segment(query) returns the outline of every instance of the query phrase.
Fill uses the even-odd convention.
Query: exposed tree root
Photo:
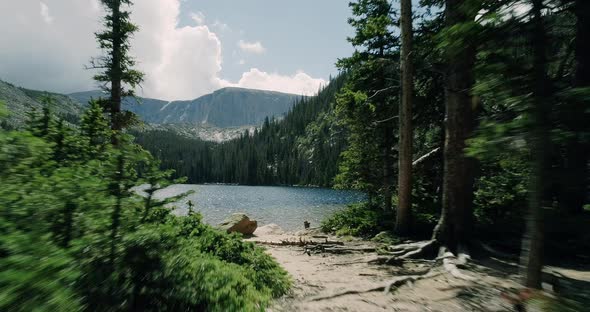
[[[443,267],[449,274],[458,279],[469,281],[474,281],[476,278],[463,273],[457,266],[465,266],[470,258],[469,254],[464,251],[462,252],[458,252],[459,255],[457,257],[452,253],[445,247],[441,247],[439,253],[439,258],[441,258],[443,262]],[[461,250],[461,248],[458,249]]]
[[[301,239],[297,241],[286,240],[282,240],[278,242],[274,241],[258,241],[255,243],[263,245],[280,246],[300,246],[302,247],[310,245],[320,245],[329,246],[334,245],[343,246],[344,244],[343,242],[337,241],[331,241],[327,239],[325,241],[321,241],[303,240]]]
[[[458,279],[469,281],[474,281],[474,278],[462,272],[459,268],[464,268],[470,260],[471,258],[466,248],[462,245],[458,247],[457,256],[448,250],[445,246],[439,246],[439,244],[436,240],[432,240],[422,242],[403,244],[392,246],[388,248],[393,255],[393,257],[385,258],[378,258],[370,261],[369,263],[378,264],[383,264],[401,266],[407,260],[431,255],[438,245],[439,247],[438,256],[435,260],[437,261],[442,261],[442,266],[447,273]]]
[[[327,296],[323,296],[317,297],[310,299],[310,301],[316,301],[327,300],[343,296],[349,295],[362,294],[372,292],[382,291],[388,293],[395,289],[396,289],[407,284],[410,284],[420,280],[434,277],[443,274],[439,272],[433,272],[429,270],[422,274],[403,276],[398,277],[390,281],[383,285],[363,290],[349,290]]]
[[[376,248],[372,247],[349,247],[349,248],[327,244],[318,244],[316,245],[310,245],[304,246],[304,253],[307,253],[308,255],[320,253],[344,254],[355,253],[374,252]]]
[[[430,240],[428,241],[396,245],[394,246],[390,246],[388,249],[396,258],[401,259],[409,259],[424,258],[433,254],[439,243],[435,240]]]

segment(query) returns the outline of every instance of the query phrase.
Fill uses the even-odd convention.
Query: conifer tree
[[[434,231],[433,238],[440,243],[454,250],[470,238],[470,232],[473,225],[473,207],[474,159],[465,154],[466,142],[472,135],[476,125],[472,89],[475,81],[474,72],[476,49],[472,30],[478,27],[474,21],[480,7],[477,0],[470,1],[446,0],[445,5],[445,18],[446,30],[444,34],[446,63],[445,82],[445,103],[446,107],[445,122],[444,164],[442,206],[441,218]]]
[[[412,43],[413,39],[412,20],[412,5],[411,0],[401,0],[401,34],[402,38],[401,45],[401,81],[402,85],[401,92],[401,103],[399,109],[399,142],[398,146],[399,150],[398,181],[398,204],[395,229],[398,234],[408,234],[411,212],[412,178],[412,143],[413,139],[412,122],[412,101],[414,84],[413,79]]]
[[[360,0],[350,4],[354,17],[349,19],[349,24],[355,28],[355,35],[347,40],[357,49],[352,57],[339,60],[337,65],[342,69],[349,71],[349,79],[339,98],[336,109],[345,126],[350,132],[348,143],[348,150],[343,153],[343,162],[338,184],[345,185],[347,181],[357,184],[355,188],[367,191],[378,196],[381,202],[380,206],[386,211],[391,211],[393,182],[393,164],[395,160],[393,153],[395,120],[394,111],[396,80],[391,69],[398,58],[397,39],[392,30],[395,24],[393,19],[394,13],[390,2],[383,0]],[[380,172],[374,172],[377,167]]]
[[[110,115],[111,128],[115,131],[120,131],[129,124],[133,120],[133,116],[130,112],[122,111],[122,102],[124,97],[134,95],[134,88],[138,86],[143,80],[144,74],[137,70],[133,69],[136,64],[135,60],[129,54],[131,37],[139,28],[130,21],[130,11],[125,11],[124,7],[133,5],[131,0],[100,0],[107,13],[104,19],[104,24],[105,30],[96,34],[100,49],[104,51],[105,55],[92,60],[91,68],[96,69],[101,69],[102,72],[94,76],[94,79],[101,84],[102,89],[110,95],[108,100],[103,101],[106,108]]]
[[[89,104],[90,106],[84,113],[81,118],[80,127],[81,136],[86,139],[87,152],[92,159],[103,151],[110,142],[111,132],[107,118],[105,116],[104,111],[98,100],[92,100]]]
[[[550,157],[551,143],[549,130],[551,109],[548,99],[551,95],[549,90],[551,90],[550,82],[547,76],[547,58],[545,50],[548,42],[545,23],[542,15],[543,5],[543,0],[532,0],[531,16],[533,25],[531,37],[533,53],[533,66],[532,70],[533,86],[533,101],[530,114],[532,122],[530,136],[531,151],[533,158],[531,179],[529,189],[529,204],[521,255],[521,264],[523,268],[523,284],[528,287],[541,289],[541,281],[544,242],[543,223],[544,194],[548,181],[548,174],[547,165]]]
[[[572,214],[580,214],[587,198],[589,179],[588,163],[590,159],[590,141],[587,136],[590,131],[589,121],[590,116],[587,106],[587,101],[590,90],[590,41],[586,39],[590,36],[590,1],[576,0],[573,4],[573,10],[576,17],[575,56],[574,54],[575,63],[572,98],[568,102],[565,114],[565,122],[566,130],[570,132],[572,138],[566,144],[566,150],[563,181],[564,185],[560,203],[565,211]]]

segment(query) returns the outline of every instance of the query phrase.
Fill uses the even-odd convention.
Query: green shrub
[[[323,232],[330,233],[335,233],[338,235],[349,235],[363,237],[368,237],[373,236],[382,231],[384,228],[380,222],[382,219],[383,213],[365,204],[353,204],[355,205],[350,205],[345,209],[337,212],[328,218],[322,221],[321,226]]]
[[[88,139],[74,134],[71,147],[82,146],[68,161],[55,161],[58,146],[45,137],[36,137],[27,132],[8,132],[0,129],[0,311],[7,311],[226,311],[263,311],[272,298],[286,293],[291,284],[288,274],[263,249],[243,240],[239,235],[221,232],[203,223],[201,215],[176,216],[160,202],[140,198],[127,190],[153,175],[154,180],[165,179],[168,174],[147,171],[145,165],[154,161],[149,154],[124,140],[119,151],[107,148],[84,154]],[[114,207],[119,207],[118,220],[114,220]],[[117,164],[119,159],[125,160],[121,171]]]
[[[0,311],[83,311],[82,299],[71,286],[81,273],[75,265],[74,259],[68,256],[66,252],[54,245],[49,240],[31,235],[13,229],[6,231],[0,230]],[[0,227],[5,225],[0,219]]]
[[[523,221],[522,217],[527,206],[527,190],[529,175],[529,169],[526,162],[522,159],[522,155],[510,156],[512,155],[502,155],[490,161],[484,161],[482,165],[482,174],[476,182],[476,189],[474,195],[475,216],[478,223],[481,227],[490,229],[499,226],[516,230]]]
[[[248,278],[254,285],[256,289],[266,292],[275,297],[285,294],[288,290],[291,284],[290,280],[287,273],[272,257],[265,253],[263,248],[256,246],[254,243],[242,241],[241,235],[235,233],[231,234],[227,234],[201,222],[201,217],[198,213],[184,218],[174,217],[176,222],[180,221],[179,228],[182,233],[193,233],[184,237],[201,253],[210,255],[226,263],[230,263],[239,265],[245,270],[244,272]]]

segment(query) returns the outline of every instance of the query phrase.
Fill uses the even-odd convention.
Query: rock
[[[281,235],[286,233],[284,231],[279,225],[275,224],[268,224],[258,228],[254,233],[254,234],[258,236],[269,235]]]
[[[229,233],[233,232],[237,232],[246,235],[252,235],[257,228],[257,221],[248,219],[250,218],[244,213],[234,213],[227,219],[220,224],[219,228],[228,232]]]

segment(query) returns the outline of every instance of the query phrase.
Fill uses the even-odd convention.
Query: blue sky
[[[251,66],[266,71],[287,74],[302,70],[311,76],[326,79],[337,72],[334,64],[337,58],[348,56],[354,51],[345,38],[353,33],[347,22],[350,12],[347,0],[304,0],[288,1],[254,0],[241,1],[231,0],[187,0],[182,2],[182,12],[181,25],[194,23],[190,13],[202,13],[206,24],[218,35],[222,43],[223,59],[222,75],[231,80],[238,80],[242,73]],[[248,42],[260,42],[266,51],[262,54],[254,54],[241,51],[238,46],[239,39]],[[246,61],[239,65],[240,60]]]
[[[145,73],[145,80],[138,92],[140,96],[170,100],[190,100],[224,87],[240,87],[309,95],[315,94],[321,85],[326,84],[330,75],[338,74],[334,65],[338,58],[350,56],[354,49],[345,39],[354,33],[346,21],[351,15],[347,0],[135,0],[131,10],[131,20],[141,28],[133,37],[131,54],[137,59],[137,68]],[[106,14],[99,0],[0,0],[0,29],[6,30],[0,38],[0,79],[32,89],[66,93],[97,89],[97,84],[92,79],[94,72],[84,69],[92,57],[101,56],[105,52],[98,49],[94,34],[102,28],[101,18]]]
[[[137,68],[147,75],[138,95],[168,100],[193,99],[224,87],[242,87],[311,95],[337,71],[334,64],[338,58],[349,56],[354,50],[345,39],[353,33],[347,22],[350,12],[347,0],[135,0],[131,17],[141,30],[133,37],[131,54],[137,59]],[[17,1],[0,1],[0,29],[10,30],[0,35],[0,79],[28,88],[66,93],[96,89],[98,85],[91,79],[94,73],[84,69],[91,59],[104,53],[97,48],[94,33],[101,30],[104,11],[99,0],[21,0]]]

